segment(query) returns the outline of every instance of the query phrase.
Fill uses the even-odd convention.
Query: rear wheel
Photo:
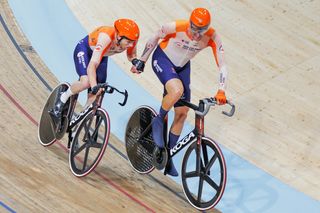
[[[182,166],[182,183],[184,192],[190,204],[199,210],[207,210],[214,207],[220,200],[224,192],[226,184],[227,171],[226,170],[226,164],[222,152],[217,144],[212,139],[203,137],[202,140],[201,147],[195,142],[189,146],[184,156]]]
[[[74,137],[71,144],[69,155],[69,162],[70,168],[73,174],[78,177],[82,177],[87,175],[94,170],[102,158],[108,143],[109,136],[110,132],[110,123],[108,114],[103,108],[98,108],[95,114],[91,111],[83,118],[79,125],[77,129]]]
[[[40,143],[44,146],[49,146],[54,143],[57,139],[61,139],[63,136],[67,128],[68,120],[66,114],[67,114],[69,110],[68,109],[70,105],[70,101],[67,102],[64,107],[63,114],[62,124],[58,129],[56,125],[57,124],[54,124],[49,114],[49,110],[53,108],[60,93],[65,91],[71,86],[67,83],[61,83],[54,89],[53,89],[46,102],[42,110],[42,112],[40,118],[38,129],[38,138]]]
[[[155,147],[155,144],[153,140],[151,123],[156,114],[155,110],[148,106],[141,106],[132,114],[127,124],[126,130],[125,141],[126,149],[128,158],[131,165],[137,173],[145,174],[149,173],[154,169],[153,160],[153,151]]]

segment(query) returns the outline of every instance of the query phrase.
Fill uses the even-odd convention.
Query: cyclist
[[[54,108],[49,112],[54,119],[60,119],[63,106],[71,95],[80,93],[82,91],[89,88],[89,90],[99,83],[106,83],[107,71],[108,57],[115,54],[120,53],[126,50],[128,60],[133,64],[138,66],[131,70],[131,72],[136,73],[140,73],[139,70],[142,70],[141,65],[142,65],[136,57],[136,47],[140,34],[138,25],[133,20],[127,19],[119,19],[114,22],[114,27],[104,26],[99,27],[84,38],[76,45],[74,52],[74,61],[76,70],[80,80],[74,82],[67,91],[60,94]],[[95,99],[95,95],[88,93],[87,106]]]
[[[214,28],[210,27],[211,17],[209,11],[204,8],[195,8],[192,12],[189,20],[181,20],[165,24],[150,38],[146,44],[145,48],[139,62],[143,64],[147,61],[154,48],[155,50],[152,57],[152,68],[159,79],[164,86],[164,95],[159,113],[154,119],[152,124],[153,132],[153,137],[158,147],[164,148],[163,135],[163,120],[169,110],[174,106],[175,115],[174,120],[170,129],[169,138],[169,149],[173,148],[176,144],[181,133],[185,120],[187,116],[188,108],[184,106],[180,106],[176,103],[180,98],[190,102],[190,60],[203,49],[207,47],[212,47],[214,58],[220,72],[219,79],[219,87],[215,97],[219,104],[226,104],[225,86],[227,74],[227,70],[224,58],[224,50],[219,36],[216,32]],[[172,161],[168,162],[167,173],[173,176],[179,176]],[[157,43],[162,39],[159,44]]]

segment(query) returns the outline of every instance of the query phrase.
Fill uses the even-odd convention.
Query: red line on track
[[[151,212],[155,212],[154,210],[149,207],[141,201],[131,195],[126,191],[122,188],[116,184],[108,178],[100,173],[96,171],[92,171],[96,174],[102,179],[113,187],[120,192],[129,198],[133,201],[142,206],[147,210]],[[38,126],[38,122],[25,110],[24,109],[10,94],[0,83],[0,90],[4,91],[3,92],[18,109],[35,125]],[[55,142],[66,152],[68,152],[68,149],[59,141]]]

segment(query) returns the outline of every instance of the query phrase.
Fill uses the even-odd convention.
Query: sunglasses
[[[194,33],[198,33],[202,34],[208,30],[209,26],[209,25],[203,27],[199,27],[194,24],[191,22],[190,23],[190,27],[192,32]]]

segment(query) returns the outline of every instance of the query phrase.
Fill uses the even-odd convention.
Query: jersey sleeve
[[[167,35],[175,33],[177,28],[176,25],[177,25],[176,22],[169,22],[171,23],[167,23],[161,26],[160,31],[159,29],[157,36],[158,34],[158,38],[162,39],[166,37]]]
[[[213,54],[216,62],[217,66],[220,67],[224,64],[224,51],[221,40],[219,36],[216,32],[213,31],[210,36],[210,38],[208,44],[212,49]]]
[[[110,37],[107,33],[104,32],[100,32],[102,33],[99,33],[96,45],[93,51],[92,58],[91,56],[91,61],[98,62],[99,64],[103,56],[107,49],[107,48],[111,42],[111,38]]]
[[[225,90],[226,87],[227,71],[226,65],[224,57],[224,51],[221,40],[218,34],[214,32],[213,32],[208,43],[208,47],[209,45],[212,49],[216,63],[218,67],[220,72],[219,77],[219,89]]]

